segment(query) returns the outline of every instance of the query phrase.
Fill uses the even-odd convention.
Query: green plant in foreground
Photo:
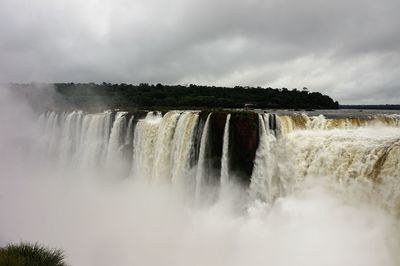
[[[64,254],[62,250],[58,249],[48,248],[38,244],[24,243],[18,244],[10,244],[5,247],[0,248],[0,265],[3,266],[65,266],[64,259]]]

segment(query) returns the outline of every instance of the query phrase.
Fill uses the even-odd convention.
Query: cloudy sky
[[[307,87],[311,90],[326,93],[342,103],[400,103],[400,0],[394,0],[84,0],[0,0],[0,82],[62,82],[66,81],[81,82],[112,82],[185,84],[190,83],[231,86],[246,85],[297,88]]]

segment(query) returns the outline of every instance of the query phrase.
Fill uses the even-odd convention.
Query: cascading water
[[[398,130],[398,115],[377,116],[362,118],[337,118],[329,119],[321,115],[310,117],[304,114],[292,116],[284,115],[278,116],[275,126],[280,133],[277,137],[267,128],[272,126],[268,120],[269,114],[259,115],[260,131],[260,141],[254,164],[250,187],[251,194],[255,197],[271,203],[278,198],[284,196],[309,179],[317,179],[329,178],[344,184],[366,180],[379,184],[393,183],[393,177],[400,178],[400,134]],[[392,198],[400,199],[396,190],[392,188],[391,194],[397,195]],[[393,202],[383,204],[393,206]]]
[[[69,114],[64,114],[62,120],[63,121],[61,130],[59,147],[61,152],[59,153],[60,159],[60,164],[64,164],[66,162],[70,161],[73,155],[77,150],[79,146],[79,139],[81,128],[82,117],[82,112],[73,112]]]
[[[178,187],[186,187],[190,191],[194,190],[195,198],[199,199],[203,189],[210,180],[209,147],[212,134],[209,127],[214,114],[208,114],[202,132],[201,138],[196,139],[195,134],[199,125],[199,111],[171,111],[163,115],[159,112],[149,112],[146,117],[135,122],[134,117],[126,112],[110,112],[88,114],[81,111],[74,111],[69,113],[49,112],[40,116],[40,123],[43,127],[46,153],[51,158],[57,160],[59,166],[85,170],[109,168],[117,176],[126,176],[127,168],[132,167],[131,177],[159,183],[169,182]],[[322,115],[310,116],[305,114],[281,115],[263,113],[258,115],[259,133],[259,142],[254,161],[254,166],[250,180],[250,195],[267,202],[272,202],[288,193],[299,182],[310,176],[331,176],[341,180],[364,178],[380,181],[389,176],[396,177],[400,175],[399,156],[399,137],[397,132],[400,125],[400,116],[396,114],[386,115],[367,115],[350,118],[343,117],[329,118]],[[230,121],[232,114],[227,114],[223,130],[220,176],[221,190],[226,184],[231,174],[229,169]],[[198,160],[196,155],[195,146],[199,147]]]
[[[125,144],[128,145],[133,143],[133,125],[134,115],[132,115],[129,120],[127,127],[127,130],[125,138]]]
[[[156,138],[159,131],[159,127],[162,121],[161,113],[157,112],[149,112],[145,119],[138,121],[136,126],[134,135],[133,156],[133,174],[136,178],[147,179],[151,178],[151,176],[153,169],[153,164],[155,156],[155,150]]]
[[[185,112],[172,111],[167,113],[163,116],[159,113],[149,112],[145,119],[139,120],[135,128],[134,141],[133,172],[132,176],[158,182],[171,182],[177,186],[186,182],[189,178],[191,167],[190,162],[193,155],[194,136],[194,132],[198,119],[198,113],[189,111]]]
[[[84,169],[90,170],[100,163],[104,162],[107,155],[108,142],[111,128],[112,118],[112,112],[107,112],[96,114],[85,114],[79,111],[59,114],[52,112],[42,115],[41,120],[45,120],[44,132],[43,133],[47,148],[46,148],[49,158],[57,160],[57,164],[73,166],[83,170]]]
[[[210,119],[212,115],[212,113],[210,113],[207,117],[201,138],[200,149],[199,154],[199,158],[197,166],[196,175],[196,184],[195,199],[197,203],[201,200],[202,188],[204,188],[205,184],[204,184],[206,179],[208,179],[208,175],[207,158],[206,159],[207,153],[207,149],[209,144],[208,139],[209,141],[209,131]]]
[[[352,114],[351,117],[340,117],[328,118],[323,115],[309,116],[303,113],[300,114],[284,115],[279,115],[278,119],[280,123],[282,133],[285,134],[292,132],[296,130],[303,130],[307,129],[312,130],[345,129],[357,128],[359,127],[372,126],[379,126],[400,127],[400,114],[390,114],[368,115],[356,116]]]
[[[177,124],[173,139],[173,145],[174,147],[172,156],[174,161],[172,172],[172,183],[176,186],[182,187],[186,185],[188,186],[195,185],[194,177],[190,177],[193,175],[190,171],[190,165],[191,159],[194,155],[193,152],[194,144],[193,140],[195,129],[197,125],[199,117],[198,112],[184,112],[180,117]]]
[[[277,171],[277,164],[276,157],[273,155],[276,151],[276,138],[270,128],[270,120],[273,115],[267,114],[258,114],[259,124],[259,133],[260,139],[258,148],[256,154],[252,176],[251,178],[250,189],[253,198],[258,198],[270,203],[279,196],[281,195],[279,177]]]
[[[84,116],[82,124],[82,128],[79,148],[77,152],[75,162],[84,170],[90,172],[98,165],[104,162],[106,157],[107,150],[111,125],[111,120],[112,112],[106,112],[99,114],[89,114]]]
[[[126,119],[125,114],[126,116],[127,112],[118,112],[115,117],[115,118],[111,131],[109,143],[107,151],[107,156],[106,163],[108,164],[112,164],[112,162],[117,161],[117,162],[123,160],[120,148],[121,148],[121,146],[125,144],[125,135],[127,131]]]
[[[157,182],[167,181],[171,181],[172,177],[172,168],[173,162],[172,157],[173,143],[173,139],[176,125],[181,114],[180,112],[172,111],[164,115],[157,136],[155,154],[155,159],[153,169],[153,179]]]
[[[222,153],[221,168],[220,183],[221,181],[221,190],[224,190],[227,185],[229,181],[229,131],[231,114],[227,114],[224,130],[223,145]]]
[[[369,178],[374,180],[378,180],[390,176],[399,176],[400,172],[400,135],[397,128],[363,128],[355,130],[308,131],[294,132],[286,137],[286,141],[281,147],[288,150],[293,154],[295,161],[294,165],[298,177],[313,176],[325,176],[330,175],[334,176],[340,180],[352,178]]]
[[[57,149],[56,151],[57,144],[59,137],[59,131],[61,130],[58,126],[58,120],[59,114],[52,112],[47,114],[46,113],[44,120],[45,120],[44,131],[44,138],[46,141],[45,145],[45,149],[48,155],[51,156],[56,156],[57,154]],[[79,136],[77,136],[77,139],[79,139]]]

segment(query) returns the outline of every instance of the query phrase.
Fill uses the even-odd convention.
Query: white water
[[[133,114],[129,120],[127,127],[127,132],[125,138],[125,144],[128,145],[132,143],[133,141],[133,124],[134,116]]]
[[[375,114],[363,115],[362,113],[358,114],[348,114],[352,117],[345,117],[341,116],[333,119],[328,119],[323,115],[309,116],[304,113],[300,114],[296,113],[292,115],[282,115],[278,116],[278,120],[281,127],[280,129],[283,134],[286,134],[298,130],[305,130],[303,129],[315,130],[347,129],[353,129],[361,127],[400,127],[400,114]]]
[[[107,148],[106,159],[106,166],[111,172],[118,171],[120,176],[123,172],[119,172],[124,170],[125,166],[125,160],[124,155],[122,151],[123,145],[125,145],[125,135],[127,131],[127,123],[125,115],[128,113],[126,112],[118,112],[115,117],[113,125],[111,131],[109,139],[109,143]]]
[[[207,164],[206,152],[209,144],[208,139],[209,141],[209,135],[210,119],[212,115],[212,113],[210,113],[207,117],[203,130],[201,140],[200,147],[198,165],[197,163],[196,178],[196,188],[195,201],[198,202],[201,200],[202,194],[202,190],[205,186],[205,180],[208,179],[209,170],[206,164]]]
[[[197,112],[176,112],[164,115],[150,113],[145,119],[137,122],[134,138],[133,172],[131,177],[112,183],[104,183],[98,178],[83,182],[87,175],[112,177],[100,167],[105,161],[112,142],[111,137],[116,121],[111,121],[112,113],[88,114],[80,112],[65,114],[48,113],[39,120],[45,129],[43,134],[27,108],[14,99],[4,101],[0,98],[0,124],[4,125],[0,133],[0,245],[21,240],[35,241],[64,249],[70,265],[175,265],[225,265],[234,266],[238,265],[377,266],[400,265],[400,244],[398,216],[399,190],[399,157],[398,150],[399,129],[392,126],[325,130],[293,130],[275,138],[269,129],[269,115],[260,115],[260,140],[250,190],[261,196],[247,199],[247,191],[241,188],[231,187],[224,197],[210,207],[197,209],[187,203],[175,190],[156,182],[149,184],[148,180],[163,178],[164,165],[172,172],[164,177],[179,186],[187,177],[189,181],[195,176],[190,169],[193,156],[193,135],[199,119]],[[69,164],[77,164],[77,168],[64,168],[62,174],[53,170],[67,156],[71,158]],[[50,156],[43,163],[32,145],[41,147],[43,143]],[[89,163],[96,162],[96,167],[90,168]],[[139,161],[151,164],[145,167]],[[209,132],[204,129],[202,137]]]
[[[286,137],[286,142],[283,147],[292,153],[295,160],[296,172],[299,177],[310,176],[321,176],[332,175],[339,179],[359,178],[366,177],[380,179],[390,176],[399,176],[400,172],[400,133],[398,128],[362,128],[355,130],[333,130],[329,132],[323,131],[305,131],[295,132]]]
[[[390,206],[390,211],[398,213],[400,209],[395,206],[400,198],[399,187],[396,180],[400,178],[400,132],[398,127],[394,126],[373,125],[356,128],[338,128],[329,130],[323,129],[303,129],[281,130],[285,133],[276,139],[268,129],[268,114],[259,115],[260,124],[264,125],[260,129],[260,144],[257,151],[250,187],[251,194],[256,198],[260,198],[268,202],[272,202],[277,198],[282,197],[293,192],[300,185],[310,179],[323,177],[334,182],[346,184],[356,181],[362,183],[381,183],[376,185],[379,189],[384,186],[386,190],[375,203],[384,206]]]
[[[221,167],[221,188],[225,187],[229,180],[229,129],[231,114],[227,114],[226,121],[224,129],[223,146],[222,154]]]
[[[153,164],[155,156],[155,147],[157,134],[159,130],[160,125],[162,121],[162,117],[160,113],[155,113],[151,112],[147,114],[145,119],[138,121],[135,129],[133,147],[134,151],[133,154],[133,165],[132,176],[142,179],[150,179],[153,169]]]
[[[175,128],[180,117],[180,112],[168,112],[163,118],[157,136],[155,152],[156,156],[153,167],[153,178],[157,184],[164,181],[171,181],[172,177],[172,168],[173,162],[172,157],[173,143],[173,139],[175,131]]]
[[[172,174],[172,184],[180,188],[185,187],[189,187],[190,190],[193,184],[194,187],[195,182],[193,173],[190,173],[190,161],[193,157],[193,153],[192,155],[194,144],[193,139],[195,127],[197,126],[198,120],[198,112],[184,112],[180,117],[177,124],[173,139],[173,145],[174,147],[172,157],[174,161],[173,165]]]
[[[135,130],[134,142],[133,147],[134,151],[132,177],[150,180],[156,183],[171,183],[176,187],[184,187],[190,189],[195,186],[194,175],[192,179],[191,161],[193,157],[194,141],[194,132],[198,122],[198,113],[189,111],[184,112],[172,111],[163,116],[159,113],[150,112],[145,119],[138,121]]]
[[[273,133],[269,128],[269,114],[259,114],[259,134],[260,138],[255,160],[254,167],[251,179],[250,190],[253,198],[258,198],[271,203],[278,197],[281,195],[280,182],[280,178],[278,170],[278,159],[276,155],[277,153],[276,149],[277,141]]]
[[[108,144],[107,159],[110,160],[112,156],[113,157],[120,147],[122,145],[126,142],[125,141],[124,137],[127,129],[125,114],[127,114],[127,112],[118,112],[116,115],[111,131],[109,145]]]

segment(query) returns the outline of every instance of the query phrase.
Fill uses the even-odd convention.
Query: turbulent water
[[[400,208],[400,115],[396,114],[314,114],[287,112],[256,112],[257,144],[251,174],[243,177],[243,172],[235,172],[235,132],[249,130],[238,125],[237,113],[221,114],[192,111],[148,112],[144,118],[125,112],[108,111],[96,114],[74,111],[70,112],[46,112],[26,126],[35,130],[26,137],[29,148],[20,153],[9,163],[2,163],[3,176],[0,185],[0,243],[22,240],[37,241],[65,249],[68,261],[74,265],[335,265],[400,265],[400,241],[399,226]],[[8,134],[2,138],[20,143],[20,139]],[[2,158],[6,161],[7,154],[2,152]],[[217,135],[219,119],[221,133]],[[0,143],[9,150],[12,146]]]
[[[41,115],[39,122],[43,130],[45,155],[57,160],[57,165],[92,171],[101,171],[111,168],[115,176],[142,179],[157,183],[170,183],[174,186],[184,188],[191,192],[200,190],[210,166],[206,164],[210,133],[209,125],[213,113],[208,114],[202,124],[198,111],[171,111],[163,115],[158,112],[149,112],[145,118],[136,120],[133,131],[134,117],[126,112],[107,112],[96,114],[88,114],[78,111],[68,113],[49,112]],[[271,202],[290,191],[293,186],[306,177],[327,176],[335,177],[340,182],[359,178],[363,178],[377,182],[383,182],[386,177],[396,177],[400,175],[399,150],[400,141],[399,134],[400,116],[396,114],[349,118],[328,118],[322,115],[310,116],[305,114],[279,115],[272,113],[258,113],[259,141],[250,182],[250,191],[256,198]],[[231,114],[227,114],[224,127],[222,141],[222,153],[220,159],[220,175],[212,178],[219,179],[222,186],[229,181],[230,149],[230,122]]]

